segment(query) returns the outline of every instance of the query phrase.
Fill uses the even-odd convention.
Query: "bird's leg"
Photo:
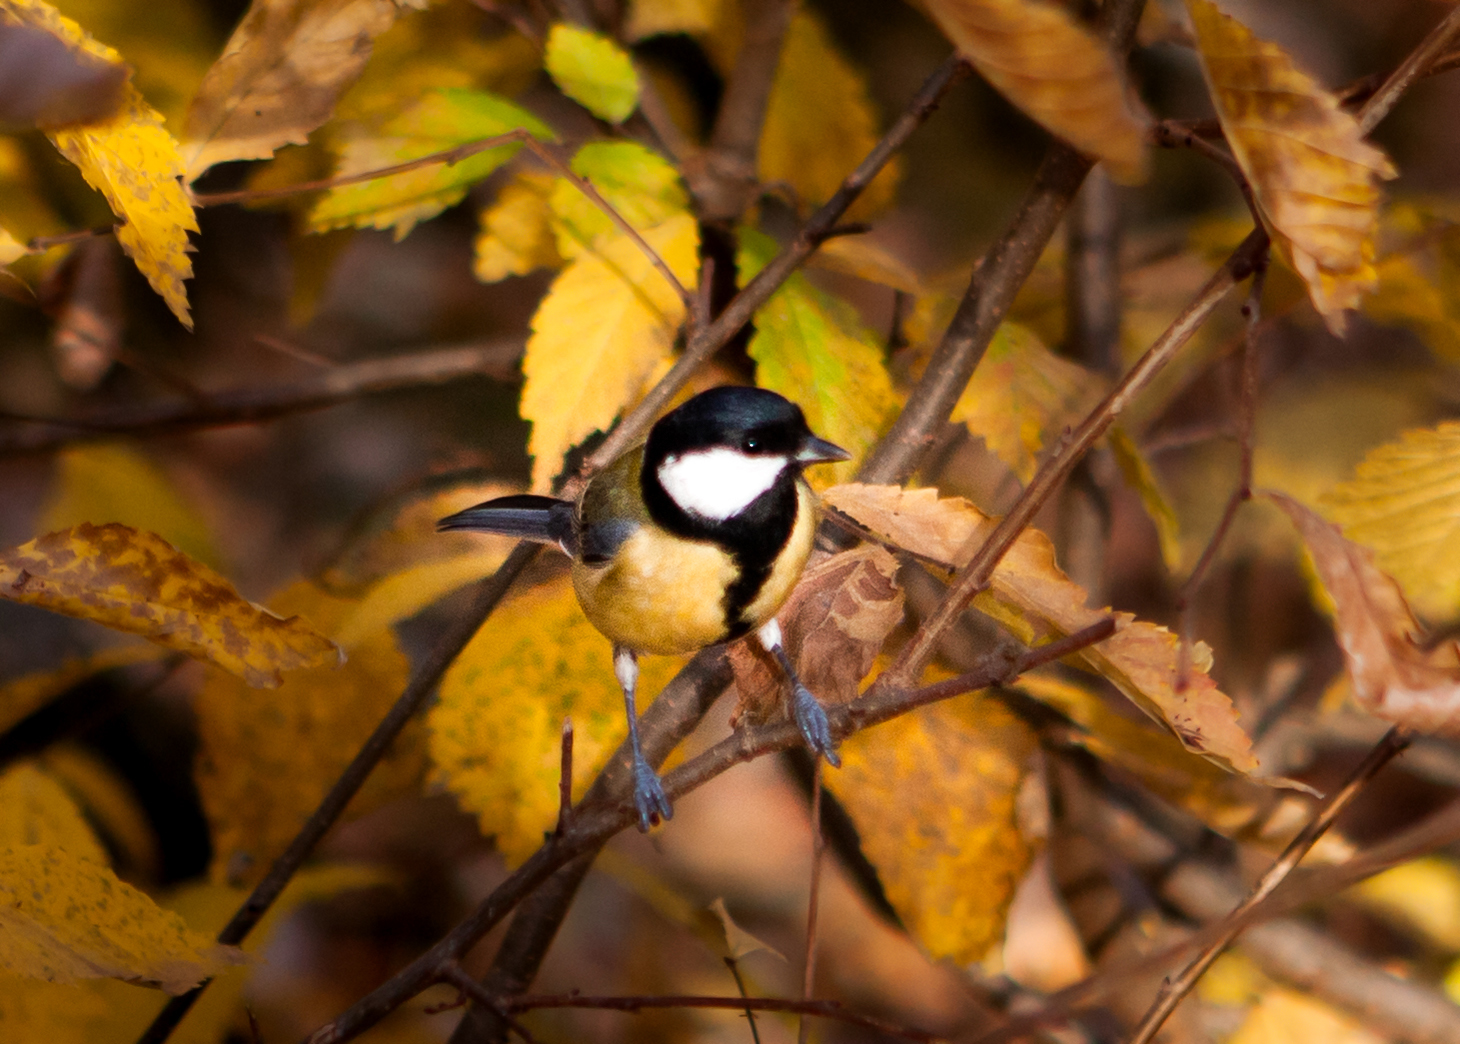
[[[815,697],[801,682],[783,646],[782,633],[776,620],[772,618],[756,632],[757,638],[765,649],[773,655],[780,665],[790,684],[792,693],[791,705],[793,717],[809,749],[835,767],[840,767],[840,762],[825,711]]]
[[[630,743],[634,784],[634,803],[639,815],[639,829],[646,833],[654,823],[672,818],[672,807],[658,776],[643,755],[638,734],[635,692],[638,675],[637,657],[634,651],[626,646],[615,645],[613,656],[615,673],[624,693]]]

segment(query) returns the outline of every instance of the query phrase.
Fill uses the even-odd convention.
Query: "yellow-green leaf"
[[[620,123],[632,113],[638,104],[639,82],[628,53],[606,36],[563,23],[553,25],[547,40],[544,63],[547,71],[561,90],[595,115],[612,123]]]
[[[514,275],[524,275],[539,267],[558,268],[564,262],[555,244],[553,213],[548,201],[554,185],[554,179],[534,172],[525,172],[504,186],[493,204],[481,212],[479,233],[474,244],[473,273],[483,282],[496,282]]]
[[[106,851],[74,800],[61,784],[31,761],[22,761],[12,765],[0,775],[0,807],[6,811],[0,818],[0,850],[32,845],[45,845],[64,850],[72,856],[89,860],[101,866],[110,865]]]
[[[1114,616],[1116,631],[1112,637],[1078,652],[1073,658],[1107,678],[1142,710],[1171,730],[1186,748],[1232,770],[1246,773],[1258,768],[1251,741],[1237,722],[1236,709],[1210,676],[1211,650],[1199,641],[1182,650],[1178,637],[1165,628],[1135,619],[1132,614],[1087,608],[1087,592],[1058,569],[1050,540],[1038,530],[1026,529],[996,567],[988,588],[973,603],[1027,644],[1036,644],[1089,627],[1107,616]],[[960,497],[939,499],[937,490],[849,484],[824,491],[823,500],[901,547],[952,566],[962,565],[992,532],[997,522]]]
[[[881,137],[864,75],[839,52],[820,18],[804,7],[798,7],[786,34],[767,109],[758,150],[758,175],[761,183],[790,185],[803,206],[814,206],[828,200]],[[866,188],[848,213],[854,218],[870,216],[888,207],[894,196],[901,166],[895,161],[888,164]]]
[[[389,630],[378,630],[352,644],[347,662],[339,668],[294,672],[282,686],[268,693],[248,690],[234,678],[215,672],[206,680],[195,701],[201,745],[197,767],[198,786],[212,830],[214,860],[211,873],[214,881],[255,882],[283,850],[400,694],[409,678],[409,664]],[[419,726],[411,726],[400,736],[346,813],[357,816],[389,799],[416,792],[424,764]],[[352,601],[332,597],[305,582],[282,593],[275,603],[310,617],[332,635],[354,608]]]
[[[606,429],[641,390],[656,366],[670,354],[676,332],[685,314],[685,304],[636,243],[623,235],[612,237],[579,256],[554,281],[535,315],[523,362],[525,381],[520,407],[522,416],[533,424],[528,450],[534,458],[532,489],[546,492],[567,451],[594,431]],[[693,217],[683,212],[644,232],[642,236],[686,288],[693,288],[697,264],[698,231]]]
[[[517,598],[480,631],[443,678],[439,701],[427,718],[434,781],[449,788],[464,808],[478,816],[483,833],[496,836],[497,845],[510,864],[518,864],[538,848],[557,817],[562,722],[570,715],[574,728],[573,774],[577,797],[626,734],[622,694],[612,670],[610,644],[583,616],[570,585],[564,580]],[[640,712],[679,667],[678,658],[642,658],[638,701]]]
[[[1073,361],[1057,356],[1028,328],[1012,322],[1003,322],[954,408],[951,419],[966,424],[971,434],[982,437],[989,450],[1001,460],[1026,484],[1034,475],[1041,450],[1067,427],[1079,420],[1103,393],[1104,380]]]
[[[86,181],[103,194],[112,210],[124,222],[116,231],[119,243],[184,326],[193,328],[183,282],[192,276],[188,232],[199,231],[195,215],[179,180],[185,169],[176,142],[164,128],[161,117],[130,84],[123,89],[123,104],[117,115],[104,122],[56,130],[49,135],[62,154],[78,167]],[[91,39],[75,23],[58,15],[48,5],[31,0],[33,10],[50,12],[47,20],[84,50],[112,62],[121,60],[115,51]]]
[[[1335,334],[1343,334],[1346,309],[1354,308],[1378,282],[1373,263],[1378,226],[1379,180],[1397,175],[1383,151],[1365,141],[1357,119],[1341,108],[1337,99],[1298,68],[1288,54],[1206,0],[1187,0],[1203,70],[1228,143],[1252,187],[1277,249],[1306,283],[1314,307]]]
[[[1330,491],[1321,501],[1325,515],[1340,525],[1348,538],[1375,550],[1379,567],[1397,580],[1416,609],[1435,620],[1450,620],[1460,613],[1460,565],[1454,553],[1460,536],[1460,422],[1445,422],[1436,427],[1405,432],[1398,440],[1373,449],[1356,469],[1353,478]]]
[[[1182,569],[1183,555],[1178,518],[1150,463],[1123,428],[1114,425],[1107,434],[1107,442],[1125,481],[1138,495],[1147,514],[1155,526],[1163,560],[1170,571],[1175,574]]]
[[[296,616],[285,620],[245,600],[218,574],[184,555],[156,535],[118,524],[96,525],[84,523],[0,553],[0,596],[140,635],[159,644],[217,664],[255,686],[279,685],[282,671],[338,662],[336,647]]]
[[[570,165],[573,172],[587,179],[621,218],[640,232],[689,211],[689,196],[675,167],[655,152],[635,142],[593,142],[577,151]],[[548,200],[556,220],[557,250],[566,258],[576,258],[588,245],[620,233],[610,217],[568,179],[557,179]]]
[[[452,89],[431,92],[384,125],[378,133],[360,136],[346,143],[336,171],[338,175],[360,174],[418,159],[471,142],[493,138],[521,128],[541,140],[552,140],[552,131],[532,114],[505,99],[484,91]],[[517,142],[491,147],[450,165],[440,161],[416,169],[330,190],[315,206],[310,215],[310,226],[317,231],[348,226],[384,229],[394,227],[397,241],[402,238],[420,221],[430,218],[463,198],[468,188],[508,162],[522,147]]]
[[[1001,93],[1040,124],[1081,151],[1106,162],[1113,176],[1126,183],[1145,180],[1144,118],[1133,111],[1120,66],[1108,47],[1081,26],[1063,5],[1042,0],[925,0],[927,10],[963,55]]]
[[[59,984],[90,978],[109,977],[158,986],[172,993],[182,993],[206,977],[237,961],[236,952],[188,929],[180,917],[160,908],[145,894],[119,880],[108,868],[46,844],[0,849],[0,970]]]
[[[306,143],[309,133],[329,119],[339,94],[355,80],[370,56],[372,41],[392,25],[400,5],[394,0],[254,0],[200,87],[189,108],[184,137],[189,182],[219,162],[269,158],[281,145]]]
[[[49,533],[84,522],[101,523],[118,522],[157,534],[188,556],[216,567],[220,559],[206,521],[155,462],[129,443],[98,443],[67,448],[57,456],[56,473],[35,529]]]
[[[1005,913],[1032,856],[1031,843],[1018,830],[1017,796],[1037,746],[1033,731],[995,699],[976,696],[926,707],[848,738],[842,746],[843,769],[823,774],[823,782],[853,818],[864,849],[900,917],[930,956],[965,964],[980,959],[1002,936]]]
[[[820,483],[851,476],[867,451],[892,421],[899,404],[877,337],[864,327],[852,307],[813,286],[803,274],[794,272],[755,314],[755,331],[748,352],[756,364],[756,384],[784,395],[801,406],[813,431],[852,453],[850,461],[814,470],[811,476]],[[738,263],[742,279],[748,281],[775,255],[775,242],[750,229],[742,229]]]

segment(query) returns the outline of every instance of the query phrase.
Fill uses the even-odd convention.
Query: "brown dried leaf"
[[[1377,716],[1420,732],[1460,737],[1460,642],[1446,641],[1427,651],[1414,640],[1421,631],[1397,583],[1375,565],[1373,552],[1344,538],[1341,530],[1292,498],[1271,491],[1266,495],[1288,515],[1304,540],[1318,575],[1335,606],[1334,626],[1352,682],[1355,701]]]
[[[1134,110],[1119,64],[1108,48],[1078,24],[1063,6],[1038,0],[925,0],[926,9],[957,48],[995,88],[1037,122],[1081,151],[1106,162],[1115,179],[1136,184],[1146,177],[1145,117]]]
[[[49,129],[76,123],[101,122],[116,114],[123,102],[123,88],[132,74],[129,67],[78,48],[45,24],[27,24],[23,21],[28,5],[0,4],[0,130],[17,130],[34,126]]]
[[[181,553],[155,534],[114,523],[102,525],[86,523],[45,535],[19,547],[0,552],[0,597],[104,624],[216,664],[258,688],[281,684],[281,671],[338,663],[339,650],[298,617],[282,619],[244,599],[223,577]]]
[[[391,26],[400,7],[422,6],[409,0],[255,0],[205,78],[187,113],[183,149],[189,183],[213,165],[232,160],[268,158],[284,144],[305,144],[309,133],[328,120],[341,93],[355,81],[371,54],[373,40]]]
[[[1398,173],[1381,150],[1365,141],[1357,119],[1341,109],[1336,98],[1298,68],[1283,49],[1254,35],[1245,25],[1219,11],[1209,0],[1187,0],[1203,69],[1220,121],[1234,155],[1250,183],[1278,250],[1306,283],[1313,305],[1336,336],[1344,333],[1346,309],[1357,307],[1363,295],[1375,289],[1378,279],[1374,264],[1380,194],[1377,183]]]
[[[975,599],[974,606],[1001,623],[1024,642],[1033,645],[1074,633],[1112,614],[1117,622],[1115,635],[1074,655],[1084,665],[1107,678],[1148,715],[1169,727],[1186,748],[1232,770],[1247,773],[1258,767],[1249,738],[1237,723],[1235,707],[1210,677],[1211,653],[1205,643],[1195,642],[1183,655],[1177,637],[1164,627],[1136,620],[1132,614],[1086,607],[1087,593],[1058,569],[1050,540],[1040,531],[1027,529],[995,569],[989,588]],[[998,523],[961,498],[938,499],[937,489],[905,490],[899,487],[848,484],[825,491],[823,502],[853,517],[865,527],[916,554],[953,566],[965,564]]]
[[[857,697],[860,681],[869,673],[886,637],[902,618],[904,594],[896,582],[897,565],[894,557],[881,547],[868,545],[830,557],[808,569],[778,615],[788,649],[803,683],[825,704],[843,704]],[[781,707],[785,692],[785,679],[775,663],[756,642],[739,642],[729,649],[740,701],[732,719],[738,721],[743,714],[753,721],[765,721]]]

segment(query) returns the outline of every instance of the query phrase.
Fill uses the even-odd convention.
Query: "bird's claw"
[[[655,823],[671,819],[673,814],[672,806],[654,769],[641,757],[635,757],[633,764],[634,788],[634,802],[639,818],[638,829],[646,834]]]
[[[794,719],[808,748],[815,754],[822,756],[832,767],[840,767],[840,760],[825,711],[812,693],[798,681],[793,680],[792,710]]]

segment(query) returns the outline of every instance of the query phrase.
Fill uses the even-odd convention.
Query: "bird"
[[[635,699],[640,654],[685,654],[752,634],[780,666],[789,687],[791,713],[810,751],[840,765],[825,710],[796,675],[775,616],[798,581],[812,549],[818,502],[802,473],[807,466],[851,459],[847,451],[813,434],[800,407],[775,391],[728,384],[699,393],[655,422],[645,439],[594,474],[576,503],[542,495],[511,495],[490,500],[441,519],[437,529],[490,532],[557,546],[571,558],[571,580],[588,621],[612,642],[614,671],[624,696],[631,751],[635,807],[641,832],[673,815],[672,805],[640,747]]]

